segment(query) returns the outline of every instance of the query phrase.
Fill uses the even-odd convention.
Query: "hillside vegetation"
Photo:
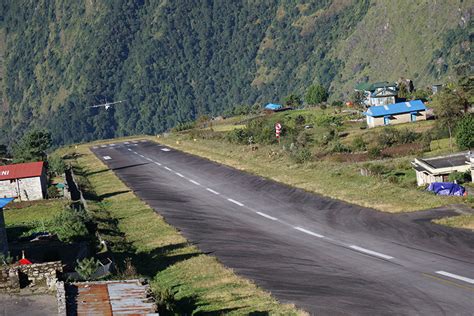
[[[68,143],[142,133],[155,134],[204,114],[216,115],[239,104],[278,102],[292,92],[303,94],[311,83],[319,83],[330,89],[332,100],[348,94],[355,82],[367,80],[395,80],[402,76],[413,79],[418,87],[452,80],[471,58],[469,34],[472,29],[472,2],[459,0],[439,1],[338,0],[310,1],[277,0],[269,1],[151,1],[117,0],[112,1],[21,0],[2,2],[0,18],[0,91],[3,114],[0,120],[0,142],[12,143],[27,130],[36,127],[45,127],[52,131],[55,144]],[[90,105],[121,99],[128,101],[111,110],[89,109]]]

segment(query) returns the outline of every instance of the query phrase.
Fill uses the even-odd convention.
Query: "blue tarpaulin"
[[[0,198],[0,209],[7,205],[8,204],[12,201],[13,201],[13,198]]]
[[[276,104],[270,103],[266,105],[265,108],[265,109],[272,110],[278,110],[282,108],[283,106],[279,104]]]
[[[431,183],[428,187],[427,190],[433,192],[437,195],[446,195],[459,196],[463,196],[465,192],[465,188],[458,184],[447,182],[433,182],[435,183]]]

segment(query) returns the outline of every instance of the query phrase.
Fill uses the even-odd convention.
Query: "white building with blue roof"
[[[367,124],[369,128],[380,126],[384,126],[418,121],[422,120],[426,120],[426,107],[421,100],[414,100],[412,101],[369,107],[366,112],[362,113],[367,117]]]

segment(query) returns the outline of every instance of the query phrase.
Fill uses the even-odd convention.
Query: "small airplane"
[[[92,108],[103,107],[107,110],[114,105],[117,104],[128,101],[126,100],[122,100],[113,102],[108,103],[110,102],[104,102],[106,103],[90,106]]]

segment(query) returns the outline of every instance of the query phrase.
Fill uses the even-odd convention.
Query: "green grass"
[[[48,222],[55,216],[61,212],[68,203],[64,200],[41,200],[43,201],[21,202],[17,202],[9,205],[4,211],[5,223],[7,228],[7,232],[9,240],[14,240],[31,230],[43,227],[44,223]]]
[[[196,312],[215,314],[225,313],[236,315],[245,315],[254,312],[267,312],[273,315],[300,315],[304,313],[289,305],[279,303],[268,293],[260,289],[253,283],[238,276],[218,262],[215,258],[201,253],[198,248],[192,245],[173,227],[166,223],[164,219],[138,198],[109,170],[88,150],[87,144],[60,149],[60,155],[76,153],[73,163],[78,175],[86,190],[85,195],[92,215],[103,238],[108,241],[109,246],[117,261],[121,273],[118,277],[127,276],[123,263],[129,257],[138,275],[151,279],[151,287],[159,301],[177,314],[189,314]]]
[[[65,200],[42,200],[44,201],[26,202],[20,202],[9,205],[4,211],[5,222],[6,226],[16,226],[14,225],[32,226],[37,225],[38,222],[51,220],[52,218],[63,210],[67,203]]]

